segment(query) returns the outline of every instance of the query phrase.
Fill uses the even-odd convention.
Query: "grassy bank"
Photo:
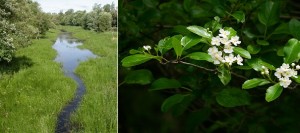
[[[73,97],[76,87],[76,83],[72,79],[65,77],[59,64],[53,61],[57,54],[52,47],[59,32],[58,30],[50,30],[44,39],[34,40],[32,44],[28,47],[20,49],[16,52],[16,57],[10,64],[0,63],[0,74],[0,132],[25,133],[49,133],[53,133],[56,126],[57,116],[63,106]]]
[[[76,125],[77,129],[76,128],[77,132],[85,132],[89,133],[102,132],[104,133],[117,132],[117,32],[110,32],[98,33],[91,31],[83,30],[79,27],[60,27],[69,32],[72,32],[74,37],[78,38],[84,41],[82,47],[91,50],[92,52],[100,57],[95,59],[91,59],[87,61],[82,63],[77,67],[76,72],[83,80],[83,81],[86,86],[86,92],[78,110],[73,114],[72,119],[73,125]]]

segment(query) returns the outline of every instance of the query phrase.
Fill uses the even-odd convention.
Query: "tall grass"
[[[86,48],[90,50],[95,54],[99,55],[99,58],[93,59],[83,62],[77,67],[76,72],[82,79],[87,89],[79,108],[72,116],[71,120],[76,129],[73,130],[77,132],[92,133],[106,133],[117,132],[117,32],[110,32],[98,33],[91,31],[83,30],[79,27],[69,27],[60,27],[67,31],[72,32],[74,37],[76,37],[84,41],[82,48]]]
[[[25,48],[19,49],[16,54],[16,58],[9,64],[1,63],[0,70],[0,124],[0,132],[3,133],[9,132],[14,133],[53,133],[55,129],[58,115],[64,105],[73,97],[76,87],[76,83],[71,78],[67,78],[63,73],[60,64],[53,61],[56,56],[56,52],[52,47],[59,31],[57,30],[50,30],[44,39],[34,40],[31,46]]]

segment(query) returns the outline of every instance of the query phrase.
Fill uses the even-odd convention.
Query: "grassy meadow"
[[[74,132],[95,133],[100,133],[101,132],[106,133],[117,132],[117,32],[110,32],[98,33],[91,31],[84,30],[80,27],[75,27],[65,26],[60,28],[73,33],[73,36],[83,41],[81,48],[89,49],[90,50],[99,57],[94,59],[90,59],[87,61],[82,63],[77,67],[76,72],[80,77],[83,81],[86,87],[86,92],[80,105],[77,111],[73,114],[71,119],[72,123],[75,127]]]
[[[64,75],[60,65],[53,61],[57,54],[55,50],[51,48],[59,32],[60,31],[51,29],[47,34],[45,38],[41,39],[33,40],[31,45],[25,48],[22,48],[17,51],[14,59],[9,64],[5,63],[1,63],[0,74],[0,133],[8,133],[53,133],[55,130],[58,114],[64,105],[73,97],[76,87],[76,82]]]
[[[73,113],[71,119],[73,132],[95,133],[102,132],[104,133],[117,132],[117,41],[117,32],[110,32],[98,33],[91,31],[86,31],[79,27],[60,26],[56,29],[51,29],[47,34],[45,38],[33,40],[32,45],[17,50],[15,57],[11,63],[1,63],[0,72],[0,133],[54,133],[58,114],[68,101],[72,99],[76,90],[76,82],[64,75],[60,64],[54,61],[57,54],[52,47],[61,29],[72,32],[73,36],[84,41],[81,47],[90,50],[99,57],[82,63],[77,67],[76,72],[83,81],[86,87],[86,92],[76,112]]]

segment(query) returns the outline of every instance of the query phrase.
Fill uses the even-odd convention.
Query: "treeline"
[[[101,4],[96,4],[93,6],[93,10],[91,12],[81,11],[76,11],[76,12],[72,9],[70,9],[63,13],[61,10],[61,12],[57,14],[53,14],[54,18],[54,22],[57,24],[63,25],[80,26],[85,29],[88,30],[92,30],[97,32],[101,32],[109,30],[113,29],[111,28],[113,27],[117,27],[117,8],[116,8],[114,3],[110,4],[107,4],[102,7]]]
[[[38,38],[43,36],[49,28],[53,25],[49,19],[51,18],[50,14],[43,13],[38,3],[30,0],[0,0],[0,57],[0,61],[6,61],[8,62],[12,60],[13,55],[16,48],[25,46],[29,44],[32,38]]]

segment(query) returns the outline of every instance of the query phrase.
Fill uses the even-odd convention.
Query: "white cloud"
[[[93,6],[95,3],[103,5],[107,4],[111,4],[113,1],[115,5],[117,8],[118,3],[117,2],[119,1],[115,0],[32,0],[37,2],[41,5],[40,6],[44,12],[49,12],[53,13],[53,12],[57,13],[61,11],[61,10],[64,12],[69,9],[74,9],[75,11],[80,10],[84,10],[91,11]]]

